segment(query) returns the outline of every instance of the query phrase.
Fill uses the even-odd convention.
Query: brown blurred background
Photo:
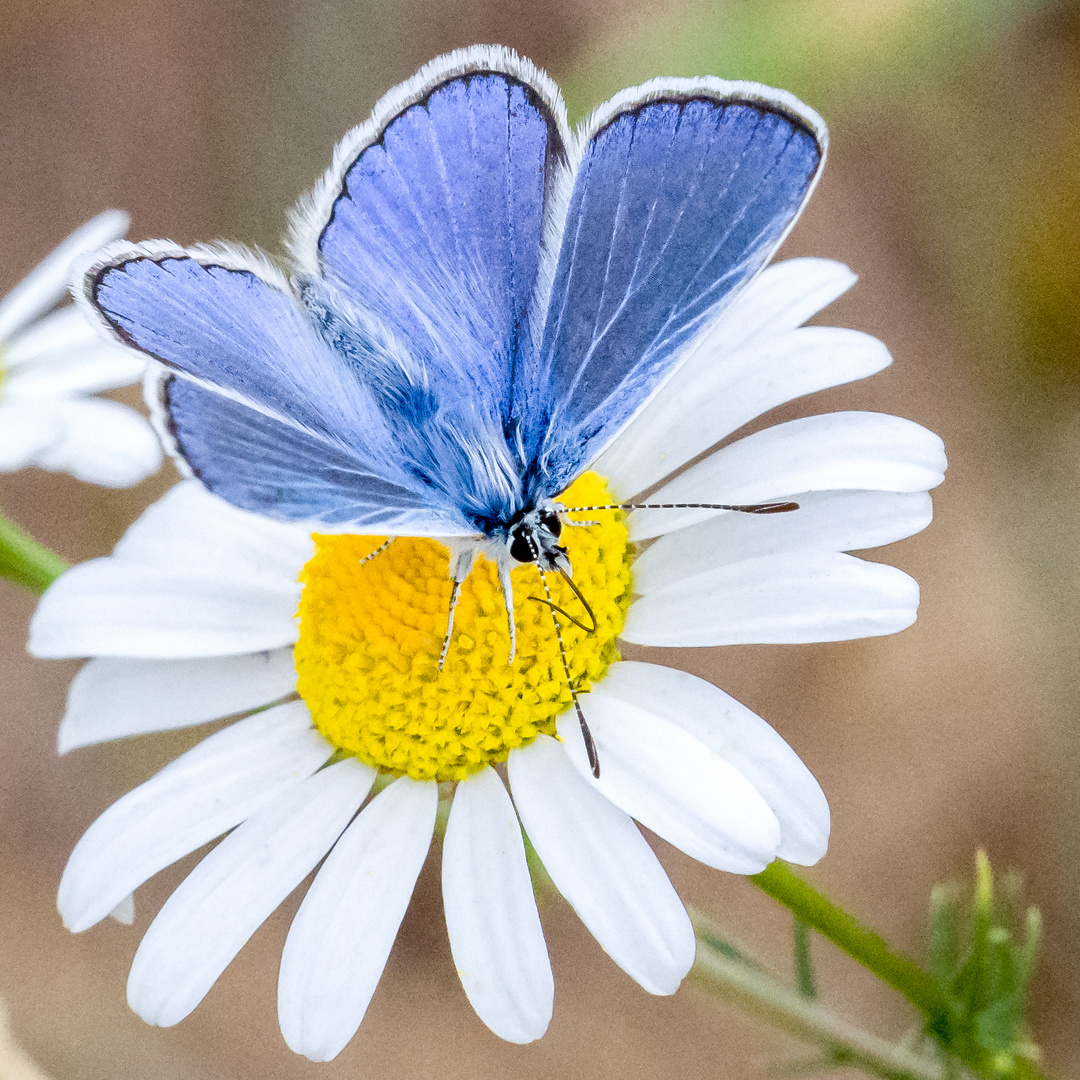
[[[917,576],[925,597],[917,625],[897,637],[833,645],[686,651],[667,659],[716,681],[775,724],[820,778],[834,811],[833,849],[810,877],[900,945],[925,957],[927,892],[936,880],[970,878],[976,846],[985,846],[997,868],[1018,867],[1047,927],[1031,1020],[1050,1069],[1063,1077],[1080,1065],[1080,830],[1080,243],[1080,8],[1074,3],[1004,0],[592,0],[8,0],[0,5],[0,289],[6,290],[75,225],[110,205],[131,210],[135,238],[236,239],[278,250],[287,208],[326,166],[333,144],[391,86],[435,54],[476,41],[501,41],[534,58],[563,84],[576,118],[620,87],[659,74],[716,74],[784,85],[824,113],[832,130],[830,162],[816,196],[782,254],[820,254],[848,262],[862,282],[821,318],[884,338],[896,360],[884,375],[784,408],[769,420],[830,408],[896,411],[943,435],[952,463],[928,532],[879,554]],[[138,893],[135,929],[109,922],[77,938],[62,930],[53,898],[68,851],[100,810],[182,748],[188,736],[153,736],[55,758],[54,734],[74,665],[31,661],[23,650],[33,598],[0,581],[0,989],[20,1041],[55,1078],[469,1077],[752,1077],[805,1058],[805,1051],[688,985],[671,999],[651,999],[611,964],[558,897],[543,910],[558,985],[554,1021],[544,1040],[524,1049],[500,1042],[473,1016],[456,981],[443,925],[433,856],[361,1033],[334,1064],[318,1067],[288,1052],[276,1028],[276,964],[295,898],[258,933],[200,1008],[174,1030],[150,1029],[125,1008],[124,981],[140,932],[193,860],[165,872]],[[140,509],[174,481],[171,473],[119,494],[33,471],[2,479],[0,503],[11,516],[72,560],[104,554]],[[667,848],[661,856],[684,895],[785,971],[790,969],[790,919],[744,880],[703,869]],[[825,1000],[883,1034],[898,1037],[914,1019],[902,1002],[819,939],[815,944]]]

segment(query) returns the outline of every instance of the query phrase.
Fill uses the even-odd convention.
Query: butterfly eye
[[[520,563],[531,563],[536,562],[539,552],[535,541],[523,525],[520,525],[511,531],[511,536],[509,548],[511,557]]]
[[[556,539],[560,536],[562,529],[562,522],[557,512],[550,510],[542,510],[539,515],[540,525],[544,528]]]

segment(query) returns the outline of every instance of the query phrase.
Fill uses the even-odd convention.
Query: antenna
[[[672,509],[702,509],[723,510],[754,514],[770,514],[791,512],[800,509],[799,504],[794,502],[738,505],[693,503],[629,503],[567,507],[567,512],[607,510]]]

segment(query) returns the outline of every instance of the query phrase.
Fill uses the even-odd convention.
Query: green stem
[[[817,1002],[780,984],[766,972],[714,946],[715,930],[701,915],[691,912],[698,938],[697,956],[689,977],[699,985],[718,993],[743,1008],[819,1049],[825,1056],[819,1065],[828,1070],[840,1065],[855,1066],[886,1080],[947,1080],[946,1069],[940,1061],[880,1038],[837,1016]]]
[[[811,999],[817,998],[817,993],[811,949],[811,928],[797,916],[793,919],[793,946],[796,982],[799,993],[804,997]]]
[[[0,512],[0,576],[40,595],[69,565],[57,554],[40,544]]]
[[[930,1020],[932,1026],[946,1015],[945,1001],[934,979],[909,957],[893,948],[881,937],[831,901],[802,878],[787,864],[778,860],[750,879],[767,894],[790,909],[799,920],[816,930],[902,995]]]

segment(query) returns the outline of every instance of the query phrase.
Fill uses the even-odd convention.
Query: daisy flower
[[[748,875],[778,858],[811,865],[827,850],[829,807],[810,771],[765,721],[709,683],[661,664],[622,660],[618,647],[835,641],[897,632],[915,620],[919,587],[902,571],[851,556],[924,529],[946,464],[940,439],[907,419],[855,411],[803,417],[726,441],[756,417],[789,400],[876,373],[890,362],[883,344],[857,331],[801,325],[854,284],[854,274],[829,259],[794,259],[762,269],[813,187],[825,145],[820,120],[789,96],[746,84],[668,79],[618,96],[571,136],[554,85],[511,53],[479,48],[438,61],[379,104],[372,120],[345,139],[328,176],[295,217],[293,280],[241,250],[146,244],[107,252],[86,270],[86,298],[117,335],[163,363],[150,388],[162,432],[188,478],[142,515],[110,556],[68,570],[45,595],[31,625],[30,651],[41,657],[91,657],[74,680],[59,737],[60,750],[239,716],[110,807],[78,842],[61,882],[58,905],[68,928],[81,932],[119,909],[151,875],[227,832],[156,914],[133,959],[127,1000],[147,1022],[170,1026],[190,1014],[258,926],[317,867],[284,945],[277,996],[287,1045],[317,1061],[335,1057],[360,1026],[431,844],[440,797],[450,801],[442,852],[443,903],[455,965],[476,1013],[498,1036],[519,1043],[539,1038],[552,1017],[553,981],[526,860],[523,829],[554,883],[613,961],[652,994],[673,994],[695,958],[690,920],[637,822],[708,866]]]
[[[140,381],[146,369],[146,357],[109,339],[73,305],[53,310],[67,294],[72,262],[124,236],[129,219],[122,211],[105,211],[75,231],[0,302],[0,472],[11,472],[31,466],[69,473],[81,480],[110,487],[131,486],[157,470],[161,462],[160,445],[145,419],[126,406],[91,395]]]

